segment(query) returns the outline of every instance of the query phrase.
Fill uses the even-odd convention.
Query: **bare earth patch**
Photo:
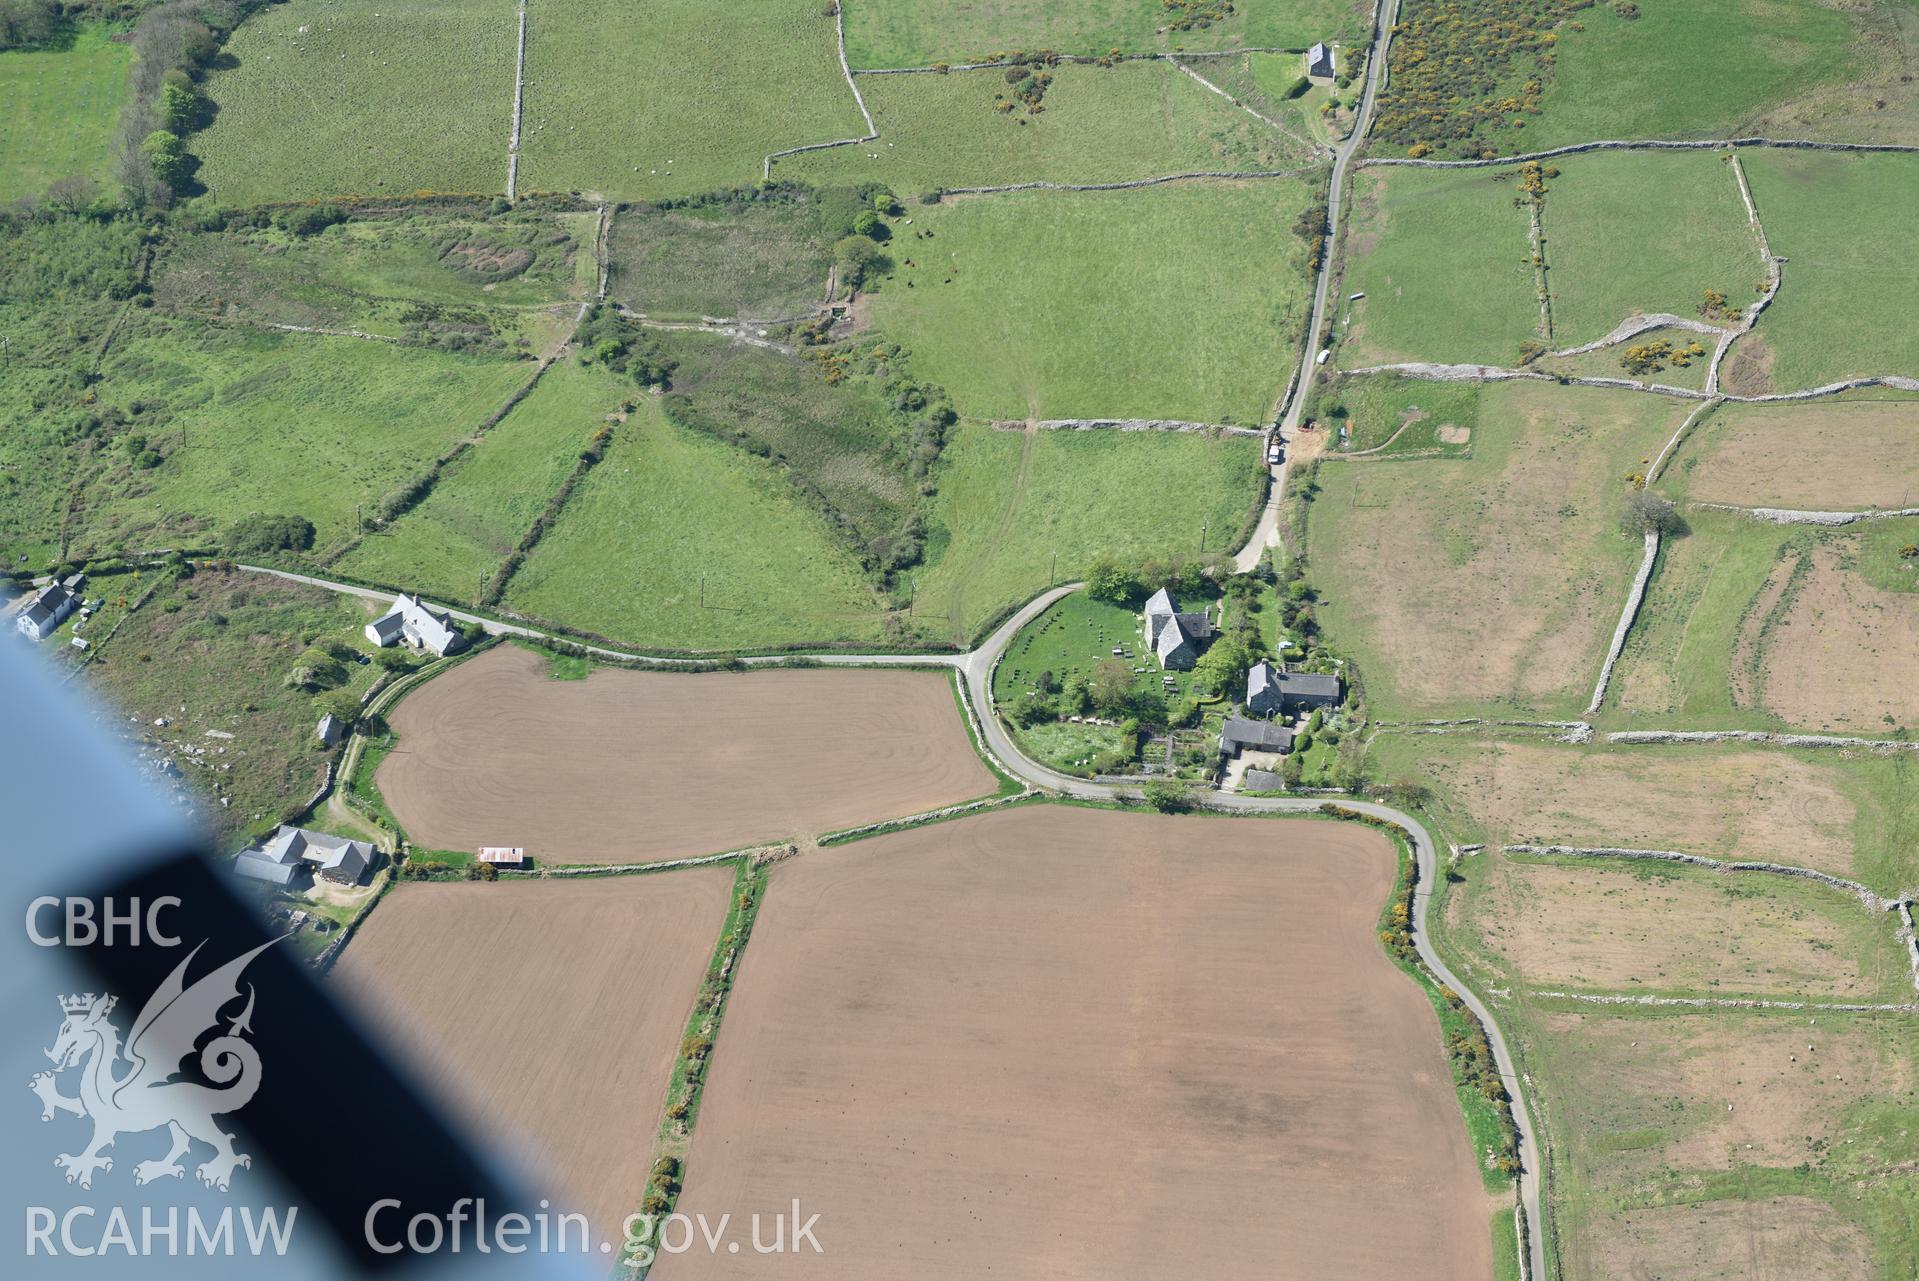
[[[1882,913],[1869,916],[1857,901],[1836,890],[1817,890],[1819,911],[1806,905],[1809,887],[1779,877],[1755,887],[1735,877],[1640,875],[1614,865],[1587,861],[1571,866],[1516,861],[1504,855],[1492,855],[1493,882],[1480,917],[1483,936],[1532,985],[1613,992],[1635,990],[1821,999],[1910,999],[1900,958],[1891,946],[1892,924]],[[1884,946],[1875,946],[1871,934],[1883,926]]]
[[[1848,510],[1919,506],[1919,401],[1849,402],[1825,401],[1776,405],[1726,406],[1713,415],[1691,455],[1697,459],[1690,476],[1689,496],[1698,501],[1811,510]]]
[[[1844,1113],[1863,1098],[1907,1099],[1913,1087],[1912,1059],[1897,1054],[1898,1031],[1875,1031],[1841,1015],[1810,1017],[1722,1010],[1707,1014],[1555,1013],[1544,1020],[1552,1035],[1569,1039],[1557,1090],[1590,1163],[1627,1182],[1666,1167],[1688,1171],[1723,1170],[1743,1166],[1784,1168],[1815,1161],[1840,1132]]]
[[[1751,331],[1735,340],[1721,366],[1720,386],[1722,391],[1734,395],[1750,396],[1767,395],[1775,391],[1772,380],[1775,353],[1764,336],[1756,331]]]
[[[1811,551],[1812,569],[1763,653],[1766,707],[1789,723],[1816,729],[1885,732],[1889,716],[1898,725],[1919,722],[1919,593],[1888,592],[1871,584],[1844,562],[1859,547],[1855,540],[1821,542]]]
[[[1471,435],[1471,428],[1453,424],[1441,424],[1436,430],[1436,437],[1441,443],[1457,445],[1469,443]]]
[[[1000,812],[810,854],[776,867],[729,1007],[691,1151],[681,1212],[772,1211],[801,1196],[826,1253],[759,1259],[697,1252],[661,1260],[660,1281],[715,1276],[954,1279],[1162,1277],[1289,1279],[1392,1276],[1414,1258],[1423,1281],[1478,1281],[1492,1273],[1486,1203],[1429,1002],[1381,951],[1374,930],[1392,880],[1393,852],[1376,832],[1324,823],[1179,818],[1046,806]]]
[[[1816,1276],[1821,1281],[1867,1281],[1874,1273],[1865,1236],[1825,1203],[1808,1198],[1779,1197],[1753,1202],[1718,1202],[1633,1211],[1615,1218],[1595,1244],[1596,1276],[1655,1281],[1802,1281]]]
[[[334,980],[376,1027],[412,1057],[425,1078],[444,1087],[455,1114],[557,1180],[541,1190],[560,1209],[585,1213],[599,1232],[618,1239],[620,1220],[637,1209],[652,1160],[654,1136],[678,1043],[728,906],[734,871],[725,867],[592,880],[419,884],[399,886],[376,908],[339,958]]]
[[[1778,751],[1680,752],[1663,748],[1602,753],[1542,744],[1487,742],[1478,754],[1446,762],[1434,779],[1452,793],[1495,842],[1671,849],[1724,859],[1765,860],[1812,867],[1842,875],[1851,873],[1856,805],[1842,790],[1840,772]]]
[[[581,681],[550,680],[544,657],[505,645],[433,680],[404,699],[390,719],[400,741],[375,774],[378,786],[416,846],[467,851],[482,845],[522,846],[545,863],[636,863],[707,853],[912,814],[993,792],[996,781],[975,755],[946,676],[925,672],[798,670],[693,675],[597,670]]]
[[[1441,715],[1494,705],[1507,714],[1576,714],[1584,705],[1639,558],[1639,543],[1616,532],[1624,475],[1655,453],[1685,408],[1635,393],[1506,384],[1487,387],[1471,459],[1360,467],[1322,466],[1308,521],[1311,560],[1323,595],[1320,626],[1358,658],[1381,716]]]

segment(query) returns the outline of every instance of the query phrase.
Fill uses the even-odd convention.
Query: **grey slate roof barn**
[[[321,719],[316,728],[316,736],[322,744],[329,747],[335,745],[345,737],[346,731],[345,724],[337,717],[331,713],[327,713]]]
[[[1323,42],[1315,42],[1307,52],[1307,76],[1329,78],[1336,76],[1335,56],[1332,47]]]
[[[1272,721],[1256,720],[1230,715],[1224,722],[1219,745],[1221,753],[1229,758],[1235,756],[1243,749],[1250,748],[1261,751],[1286,752],[1290,750],[1294,735],[1292,729]]]

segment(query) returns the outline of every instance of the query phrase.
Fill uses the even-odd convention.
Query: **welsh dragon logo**
[[[166,1127],[172,1143],[164,1158],[137,1162],[133,1170],[136,1184],[185,1175],[180,1161],[196,1141],[214,1149],[212,1158],[196,1167],[199,1180],[225,1192],[236,1169],[252,1163],[214,1119],[244,1107],[258,1091],[261,1069],[258,1051],[247,1039],[254,1002],[253,988],[247,984],[245,1008],[226,1021],[226,1029],[197,1049],[201,1071],[212,1086],[175,1078],[206,1033],[219,1031],[222,1009],[240,997],[239,976],[271,940],[187,985],[184,975],[201,948],[197,946],[153,993],[132,1025],[124,1045],[111,1019],[118,997],[91,993],[61,997],[64,1021],[48,1054],[55,1070],[35,1074],[28,1085],[41,1101],[43,1122],[62,1112],[90,1118],[95,1126],[90,1142],[80,1152],[55,1157],[68,1182],[90,1189],[95,1172],[112,1170],[113,1160],[102,1154],[121,1136]],[[79,1072],[79,1094],[73,1098],[59,1092],[59,1077],[71,1069]]]

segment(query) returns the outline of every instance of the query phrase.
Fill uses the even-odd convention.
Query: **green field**
[[[1909,251],[1913,232],[1912,208],[1919,206],[1919,156],[1855,156],[1751,150],[1742,157],[1772,252],[1786,258],[1780,291],[1751,336],[1734,347],[1735,361],[1747,347],[1764,348],[1770,370],[1768,390],[1797,390],[1852,377],[1894,374],[1919,375],[1919,328],[1912,325],[1910,299],[1919,280],[1919,266]]]
[[[693,649],[760,648],[847,640],[873,642],[880,633],[880,607],[863,573],[826,524],[768,464],[739,450],[664,422],[655,400],[645,398],[629,422],[617,428],[611,450],[575,492],[560,522],[535,549],[507,589],[507,606],[640,646]]]
[[[830,223],[817,199],[803,194],[792,199],[667,209],[643,206],[618,212],[609,237],[609,296],[655,319],[697,319],[703,316],[771,319],[801,316],[824,300],[834,241],[851,229]]]
[[[532,393],[444,472],[426,498],[387,529],[369,536],[336,567],[361,578],[471,603],[552,498],[591,436],[622,403],[636,395],[633,385],[595,366],[585,367],[570,358],[550,367]]]
[[[363,692],[383,669],[348,659],[315,674],[319,694],[287,686],[287,676],[316,642],[348,652],[368,649],[360,630],[370,616],[362,601],[250,573],[201,570],[189,578],[163,586],[146,605],[131,614],[85,669],[85,681],[114,709],[141,722],[138,731],[178,764],[182,781],[202,798],[201,812],[222,851],[237,844],[242,834],[269,826],[308,797],[322,776],[324,754],[314,735],[324,697],[335,689]],[[92,580],[88,592],[138,597],[153,583],[133,576]]]
[[[1233,184],[1198,184],[1109,193],[1021,193],[962,201],[917,211],[912,228],[899,227],[890,251],[899,265],[871,306],[874,325],[909,348],[917,370],[947,388],[962,414],[1003,418],[1148,417],[1258,424],[1268,419],[1295,355],[1308,290],[1304,254],[1290,226],[1309,196],[1304,185],[1285,179]]]
[[[73,550],[164,545],[169,538],[216,538],[228,523],[250,513],[304,516],[315,525],[319,550],[351,534],[357,510],[370,515],[378,503],[490,415],[532,371],[525,362],[451,355],[367,341],[196,327],[153,319],[131,323],[104,366],[97,400],[124,413],[161,460],[149,470],[133,466],[125,449],[91,448],[70,463],[72,483],[85,486]]]
[[[52,182],[69,177],[108,178],[112,167],[111,145],[115,123],[127,96],[131,47],[111,40],[112,29],[91,24],[78,29],[57,49],[0,51],[0,202],[40,193]]]
[[[1222,7],[1211,0],[1198,0],[1187,5],[1195,24],[1174,30],[1177,15],[1161,0],[1056,0],[1041,6],[1002,0],[845,0],[846,55],[854,68],[917,66],[984,58],[998,51],[1050,49],[1063,54],[1104,55],[1116,49],[1126,53],[1264,47],[1302,49],[1316,40],[1357,39],[1365,32],[1364,11],[1354,0],[1238,0],[1231,14],[1212,18]]]
[[[1558,162],[1559,176],[1549,179],[1543,219],[1556,349],[1598,340],[1632,314],[1660,312],[1695,318],[1705,290],[1724,292],[1729,309],[1742,310],[1758,298],[1765,284],[1764,266],[1727,160],[1718,154],[1612,153],[1575,156]]]
[[[1367,298],[1351,305],[1352,325],[1344,331],[1341,361],[1348,367],[1413,360],[1508,365],[1517,363],[1519,343],[1539,336],[1540,319],[1526,213],[1512,203],[1518,192],[1509,171],[1437,171],[1369,169],[1356,174],[1351,218],[1346,239],[1345,293],[1364,292]]]
[[[575,270],[581,258],[591,265],[592,250],[576,244],[561,218],[526,210],[488,217],[478,206],[384,216],[355,217],[306,236],[271,225],[236,224],[224,231],[173,234],[152,271],[155,304],[176,313],[254,323],[359,330],[461,349],[485,345],[501,349],[531,345],[547,327],[548,318],[531,314],[532,309],[560,304],[578,293]]]
[[[946,449],[933,508],[926,567],[910,571],[916,627],[931,639],[966,645],[985,624],[1053,582],[1073,580],[1103,555],[1128,563],[1156,556],[1232,550],[1263,488],[1257,439],[1186,434],[1043,431],[1025,433],[962,425]]]
[[[197,178],[222,203],[230,205],[353,193],[394,195],[424,190],[478,193],[504,191],[515,64],[515,18],[512,6],[496,0],[415,0],[400,6],[378,0],[296,0],[252,15],[235,30],[206,89],[218,111],[211,126],[188,140],[188,148],[204,161]]]
[[[860,77],[860,85],[880,137],[866,143],[776,159],[773,175],[818,183],[882,181],[906,199],[931,189],[1005,185],[1038,181],[1072,184],[1110,183],[1189,172],[1250,172],[1293,168],[1308,162],[1303,146],[1234,107],[1164,62],[1123,63],[1111,68],[1077,65],[1056,66],[1039,115],[997,109],[1009,88],[1003,72],[993,69],[948,74]]]
[[[1561,388],[1551,384],[1505,383],[1481,387],[1468,458],[1323,462],[1316,471],[1317,493],[1307,506],[1308,549],[1321,629],[1333,645],[1356,660],[1370,712],[1384,718],[1441,716],[1570,717],[1583,710],[1641,555],[1641,541],[1618,530],[1630,470],[1645,467],[1684,418],[1688,405],[1634,392]]]
[[[852,374],[830,384],[823,368],[807,361],[705,335],[686,335],[670,347],[679,363],[663,407],[670,422],[771,460],[793,486],[850,542],[862,560],[879,570],[910,556],[893,556],[895,538],[913,541],[909,524],[923,509],[920,481],[929,482],[943,432],[937,424],[896,408],[905,389],[918,386],[901,370],[901,381],[888,381],[899,361],[874,360],[874,374]],[[858,349],[851,349],[845,367],[853,368]]]
[[[520,190],[592,190],[617,199],[656,199],[757,183],[765,156],[775,150],[862,135],[865,125],[838,66],[833,21],[817,0],[762,0],[751,6],[714,5],[696,0],[653,0],[642,22],[619,0],[569,0],[562,10],[529,9]]]
[[[1815,3],[1776,3],[1771,0],[1691,0],[1687,3],[1642,3],[1634,19],[1622,18],[1611,5],[1595,5],[1574,15],[1584,31],[1560,30],[1557,66],[1545,85],[1539,117],[1522,132],[1508,132],[1499,139],[1500,152],[1538,149],[1594,139],[1723,138],[1751,132],[1756,119],[1770,109],[1847,79],[1854,64],[1855,20],[1841,7]]]

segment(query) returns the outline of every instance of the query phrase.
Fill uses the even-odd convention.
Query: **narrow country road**
[[[1384,73],[1399,0],[1379,0],[1375,15],[1373,50],[1368,62],[1364,90],[1352,130],[1336,150],[1329,183],[1326,240],[1319,267],[1301,361],[1290,399],[1277,423],[1276,434],[1282,445],[1281,462],[1270,466],[1271,479],[1266,507],[1246,544],[1234,556],[1235,568],[1244,573],[1256,567],[1268,548],[1277,543],[1280,508],[1292,445],[1319,368],[1317,361],[1331,285],[1346,179],[1350,163],[1365,142]]]
[[[959,672],[989,750],[1003,765],[1032,787],[1079,799],[1106,801],[1138,800],[1136,790],[1059,773],[1025,756],[996,714],[992,691],[993,669],[1018,632],[1052,605],[1085,584],[1072,583],[1047,590],[1019,609],[974,649],[960,654],[831,654],[750,656],[741,660],[748,665],[771,665],[800,656],[827,666],[908,666],[953,668]],[[1512,1112],[1519,1133],[1520,1197],[1532,1254],[1527,1277],[1544,1278],[1544,1250],[1539,1213],[1541,1152],[1525,1098],[1524,1085],[1491,1009],[1447,966],[1430,942],[1427,920],[1433,890],[1441,871],[1434,842],[1419,821],[1387,805],[1344,797],[1340,805],[1398,824],[1412,837],[1417,868],[1412,924],[1415,948],[1432,975],[1459,995],[1484,1026],[1501,1077],[1513,1101]],[[703,661],[680,657],[660,657],[581,644],[565,636],[449,608],[453,618],[480,626],[490,634],[558,641],[606,658],[676,665]],[[1319,811],[1321,797],[1271,798],[1216,791],[1203,799],[1207,808],[1243,813],[1308,814]],[[366,599],[387,602],[394,593],[287,571],[242,564],[238,568]]]

